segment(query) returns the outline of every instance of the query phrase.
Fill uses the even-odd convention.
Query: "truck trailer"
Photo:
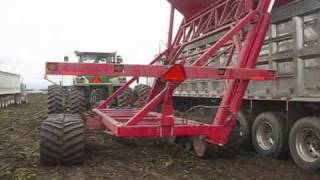
[[[26,102],[26,98],[24,92],[23,93],[24,88],[22,83],[21,82],[21,77],[20,75],[2,71],[0,71],[0,108],[2,108],[7,107],[11,105],[24,103]]]

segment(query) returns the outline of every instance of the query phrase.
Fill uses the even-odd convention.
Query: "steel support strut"
[[[237,113],[241,105],[244,94],[249,82],[248,80],[232,80],[228,85],[228,86],[214,121],[213,124],[217,126],[226,126],[226,134],[225,139],[222,138],[214,143],[221,143],[223,144],[227,142],[228,136],[232,130],[234,124],[235,124]],[[269,25],[270,19],[270,13],[265,13],[261,18],[260,22],[255,26],[251,26],[249,31],[248,38],[244,43],[243,51],[241,51],[237,65],[238,68],[254,68],[266,34]],[[267,12],[270,4],[270,0],[261,1],[258,7],[258,12]],[[214,140],[214,138],[211,139]]]
[[[116,76],[130,76],[134,77],[110,96],[94,110],[101,118],[101,122],[111,134],[120,137],[151,137],[174,136],[205,136],[210,143],[221,145],[226,144],[230,133],[236,120],[236,115],[241,105],[243,96],[250,80],[275,80],[275,71],[254,69],[270,20],[270,14],[268,10],[272,4],[270,0],[261,0],[257,3],[253,0],[240,0],[236,1],[228,0],[218,0],[211,4],[195,12],[194,9],[181,9],[172,5],[168,41],[168,48],[158,56],[148,65],[129,65],[95,64],[59,63],[51,62],[46,65],[46,75],[93,75]],[[221,105],[211,125],[182,118],[174,117],[173,98],[174,90],[187,79],[210,79],[229,80]],[[106,108],[106,106],[140,76],[155,77],[154,84],[144,107],[140,109],[114,109]],[[172,42],[172,35],[174,15],[174,7],[181,11],[185,18],[182,22],[176,36]],[[220,60],[221,55],[227,57],[218,68],[210,65]],[[195,53],[190,50],[207,39],[212,40],[203,45],[198,45],[200,48]],[[161,113],[152,112],[157,106],[161,106]]]

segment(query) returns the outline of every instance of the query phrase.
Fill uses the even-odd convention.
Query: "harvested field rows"
[[[240,151],[237,156],[230,158],[214,158],[205,160],[196,158],[192,153],[171,145],[160,139],[139,139],[121,140],[113,138],[104,134],[98,134],[88,133],[86,149],[86,160],[83,165],[70,167],[44,167],[39,164],[39,129],[41,121],[46,118],[46,95],[34,94],[29,97],[30,100],[29,104],[0,109],[0,179],[69,179],[73,180],[92,179],[175,179],[269,179],[320,179],[320,176],[312,172],[308,172],[297,167],[290,159],[284,160],[276,160],[266,157],[262,157],[251,151]]]

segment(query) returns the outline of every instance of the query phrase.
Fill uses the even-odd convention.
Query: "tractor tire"
[[[101,101],[106,99],[107,97],[107,90],[102,88],[98,88],[96,89],[92,89],[89,95],[89,99],[90,107],[93,108],[97,107],[97,106],[100,102]]]
[[[96,88],[96,95],[97,103],[98,103],[103,100],[104,100],[108,97],[107,93],[107,89],[102,88],[98,88],[97,90]]]
[[[48,87],[48,97],[47,95],[48,101],[48,114],[56,114],[63,113],[64,111],[64,94],[63,89],[61,86],[57,85],[53,85]]]
[[[138,106],[142,106],[144,104],[147,97],[150,91],[151,87],[147,85],[142,84],[138,84],[140,85],[135,86],[134,90],[133,94],[134,92],[134,104]]]
[[[292,128],[290,133],[289,140],[290,153],[292,158],[299,167],[309,170],[313,170],[317,171],[320,170],[320,134],[319,136],[320,128],[320,118],[316,117],[306,117],[297,121]]]
[[[41,127],[40,153],[40,160],[43,165],[73,165],[82,163],[84,159],[85,145],[85,130],[84,125],[81,119],[80,115],[62,114],[50,114],[46,120],[42,122]]]
[[[252,143],[255,150],[260,154],[267,156],[271,156],[277,159],[287,157],[288,153],[288,135],[286,125],[286,119],[279,113],[270,112],[266,112],[261,114],[256,118],[252,127]]]
[[[127,107],[131,107],[132,105],[133,92],[131,88],[129,88],[125,89],[119,96],[118,94],[117,101],[117,106],[120,107],[124,108]]]
[[[85,94],[82,90],[76,87],[71,87],[68,92],[69,92],[69,99],[67,103],[69,104],[69,106],[68,113],[73,114],[79,114],[87,110],[87,104]]]

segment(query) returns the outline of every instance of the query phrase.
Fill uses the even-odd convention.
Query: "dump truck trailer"
[[[26,99],[23,93],[23,86],[21,82],[21,77],[20,75],[2,71],[0,71],[0,107],[2,108],[7,107],[14,104],[20,104],[26,101]]]

